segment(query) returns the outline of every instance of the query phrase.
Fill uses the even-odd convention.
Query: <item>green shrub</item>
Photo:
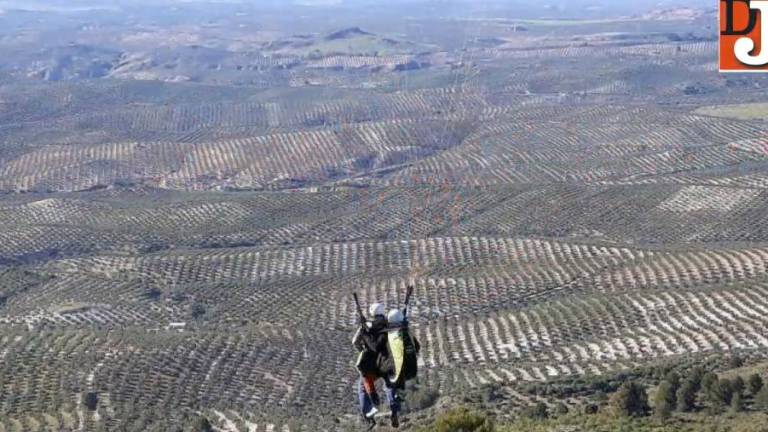
[[[734,387],[739,387],[730,380],[724,378],[711,384],[707,393],[707,398],[710,403],[710,411],[713,413],[717,413],[721,411],[723,407],[730,405],[734,392]]]
[[[755,396],[755,406],[759,409],[764,411],[768,411],[768,386],[764,386]]]
[[[549,417],[548,409],[546,403],[540,402],[535,405],[527,407],[523,410],[523,416],[532,419],[545,419]]]
[[[639,417],[647,415],[650,410],[646,389],[641,384],[634,382],[625,382],[611,397],[609,402],[614,414],[623,417]]]
[[[214,429],[207,418],[202,416],[196,416],[191,419],[191,430],[194,432],[213,432]]]
[[[498,386],[494,385],[491,385],[483,387],[481,395],[483,402],[488,403],[494,402],[494,401],[498,400],[503,397]],[[538,391],[538,389],[534,391]]]
[[[654,397],[654,413],[656,417],[663,421],[669,418],[676,405],[676,396],[673,384],[666,380],[661,382],[661,383],[658,387]]]
[[[735,414],[740,412],[743,411],[743,403],[741,393],[734,393],[734,394],[731,400],[730,407],[730,411]]]
[[[743,367],[745,362],[743,358],[737,355],[734,355],[729,359],[727,364],[730,369],[734,369]]]
[[[424,432],[494,432],[495,428],[492,421],[487,415],[461,407],[449,410],[438,416],[433,424],[427,428],[422,430]]]
[[[408,410],[411,411],[422,410],[430,407],[434,405],[440,395],[438,391],[434,389],[426,387],[415,387],[408,391],[406,402]]]
[[[569,409],[567,405],[561,402],[556,405],[555,412],[555,414],[559,416],[565,415],[569,413]]]

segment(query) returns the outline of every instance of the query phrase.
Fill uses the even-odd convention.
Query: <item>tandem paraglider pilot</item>
[[[380,379],[384,380],[384,389],[390,410],[390,422],[393,427],[399,427],[399,415],[401,407],[401,394],[405,389],[406,381],[416,378],[418,373],[417,359],[420,348],[418,341],[409,334],[407,318],[407,307],[413,288],[409,286],[406,298],[406,304],[403,310],[393,309],[384,316],[384,305],[375,302],[368,307],[368,319],[363,315],[356,293],[354,296],[361,325],[353,337],[353,345],[359,352],[356,364],[360,377],[357,388],[360,410],[364,422],[371,428],[377,424],[375,419],[380,403],[380,398],[376,389],[376,381]]]

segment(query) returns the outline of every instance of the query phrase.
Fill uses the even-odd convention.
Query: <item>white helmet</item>
[[[387,316],[387,320],[389,324],[399,324],[403,322],[403,315],[400,309],[393,309],[388,312]]]
[[[385,309],[383,305],[379,303],[374,303],[369,306],[369,316],[373,317],[378,316],[383,316],[385,312]]]

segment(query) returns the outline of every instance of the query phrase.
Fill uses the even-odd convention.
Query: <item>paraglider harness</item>
[[[393,388],[400,389],[405,389],[405,382],[416,378],[418,374],[418,347],[411,335],[410,335],[408,323],[408,308],[413,289],[412,285],[407,287],[405,303],[403,310],[403,319],[401,323],[395,325],[391,325],[388,329],[388,345],[390,360],[392,362],[391,375],[387,377],[389,383]]]

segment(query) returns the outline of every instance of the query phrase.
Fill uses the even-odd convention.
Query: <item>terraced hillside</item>
[[[606,375],[667,362],[702,363],[716,355],[740,355],[752,364],[768,358],[768,154],[765,118],[756,104],[767,97],[765,78],[718,75],[713,34],[699,31],[712,17],[704,13],[669,23],[649,16],[623,21],[560,22],[549,20],[414,18],[393,38],[355,27],[330,32],[321,25],[310,34],[250,33],[240,18],[212,16],[197,36],[186,27],[143,63],[125,53],[107,75],[83,77],[77,55],[53,69],[21,76],[22,68],[0,68],[0,432],[80,430],[172,430],[203,416],[219,431],[349,430],[357,427],[354,356],[349,340],[357,325],[352,292],[366,302],[402,303],[406,285],[415,286],[411,324],[422,345],[421,374],[413,396],[430,392],[439,402],[462,396],[468,389],[496,385],[510,410],[532,402],[519,389],[526,384]],[[143,34],[110,29],[111,49],[123,49],[167,34],[144,22]],[[468,35],[460,46],[427,30],[454,27]],[[220,34],[205,48],[195,42],[210,33]],[[96,35],[75,33],[76,41],[93,40]],[[57,83],[37,80],[58,71]],[[0,52],[14,45],[0,37]],[[413,402],[409,413],[429,408]]]

